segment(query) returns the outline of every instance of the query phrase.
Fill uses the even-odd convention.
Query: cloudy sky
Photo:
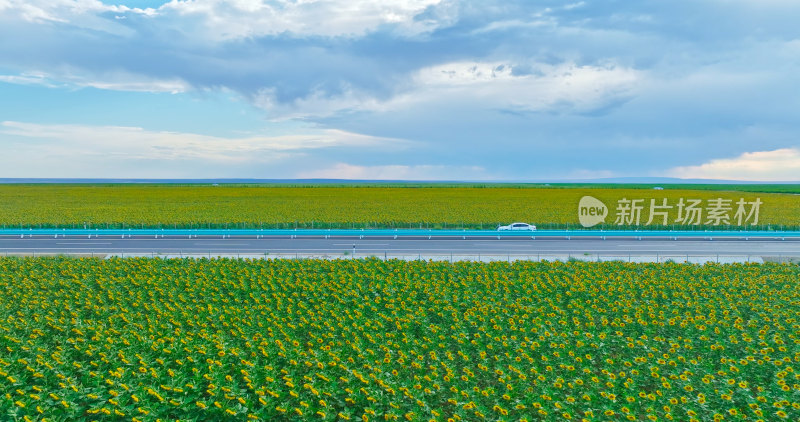
[[[758,180],[800,180],[800,2],[794,0],[548,1],[518,0],[195,0],[166,2],[151,0],[0,0],[0,177],[241,178],[318,178],[448,180],[521,180],[653,176]]]

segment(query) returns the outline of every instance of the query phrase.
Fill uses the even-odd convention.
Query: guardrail
[[[305,237],[394,237],[424,237],[433,238],[456,237],[539,238],[608,237],[657,238],[737,238],[741,239],[758,238],[800,238],[800,231],[733,231],[645,230],[548,230],[526,231],[464,230],[392,229],[363,229],[359,230],[345,229],[0,229],[0,236],[18,236],[22,237],[43,236],[85,236],[92,237],[107,236],[130,237],[136,236],[163,237],[235,236],[260,237],[274,236]]]

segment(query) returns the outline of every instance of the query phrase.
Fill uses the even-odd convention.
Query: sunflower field
[[[783,264],[664,264],[524,262],[500,263],[350,260],[109,259],[53,258],[0,258],[0,420],[263,421],[302,420],[315,421],[640,420],[799,420],[800,410],[800,266]]]
[[[726,229],[738,223],[733,219],[718,227],[707,223],[705,217],[696,225],[675,225],[678,215],[677,202],[682,198],[699,200],[704,204],[717,199],[731,201],[732,207],[740,199],[762,202],[757,223],[754,218],[742,225],[750,229],[781,229],[800,230],[800,196],[795,194],[677,189],[666,190],[606,188],[477,187],[390,187],[374,186],[339,187],[311,186],[297,187],[255,186],[123,185],[0,185],[0,227],[29,228],[275,228],[370,228],[495,229],[497,225],[520,221],[536,224],[540,229],[580,228],[577,205],[583,196],[594,196],[611,208],[606,223],[595,228],[616,229],[644,227],[648,220],[648,209],[643,209],[641,221],[620,226],[615,224],[616,204],[623,198],[641,200],[648,208],[651,200],[670,203],[666,226],[658,226],[664,219],[657,219],[646,228]]]

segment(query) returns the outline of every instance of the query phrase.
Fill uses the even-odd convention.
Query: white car
[[[509,225],[502,225],[498,226],[497,230],[502,231],[511,230],[515,231],[519,230],[528,231],[536,231],[536,226],[531,224],[516,222],[518,223],[513,223]]]

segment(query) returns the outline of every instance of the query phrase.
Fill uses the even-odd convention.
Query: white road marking
[[[113,243],[109,242],[91,242],[93,243],[85,242],[58,242],[57,245],[110,245]]]
[[[660,247],[665,248],[669,247],[670,248],[684,248],[688,245],[678,245],[666,244],[664,245],[659,245]],[[635,245],[614,245],[617,247],[624,248],[629,248],[637,246]],[[700,245],[703,246],[711,246],[709,245]]]
[[[194,246],[252,246],[248,243],[193,243]]]
[[[357,246],[367,247],[376,246],[389,246],[389,244],[376,244],[368,243],[370,244],[364,243],[359,243],[355,242],[357,243],[335,243],[331,245],[334,246],[351,246],[354,244]]]

